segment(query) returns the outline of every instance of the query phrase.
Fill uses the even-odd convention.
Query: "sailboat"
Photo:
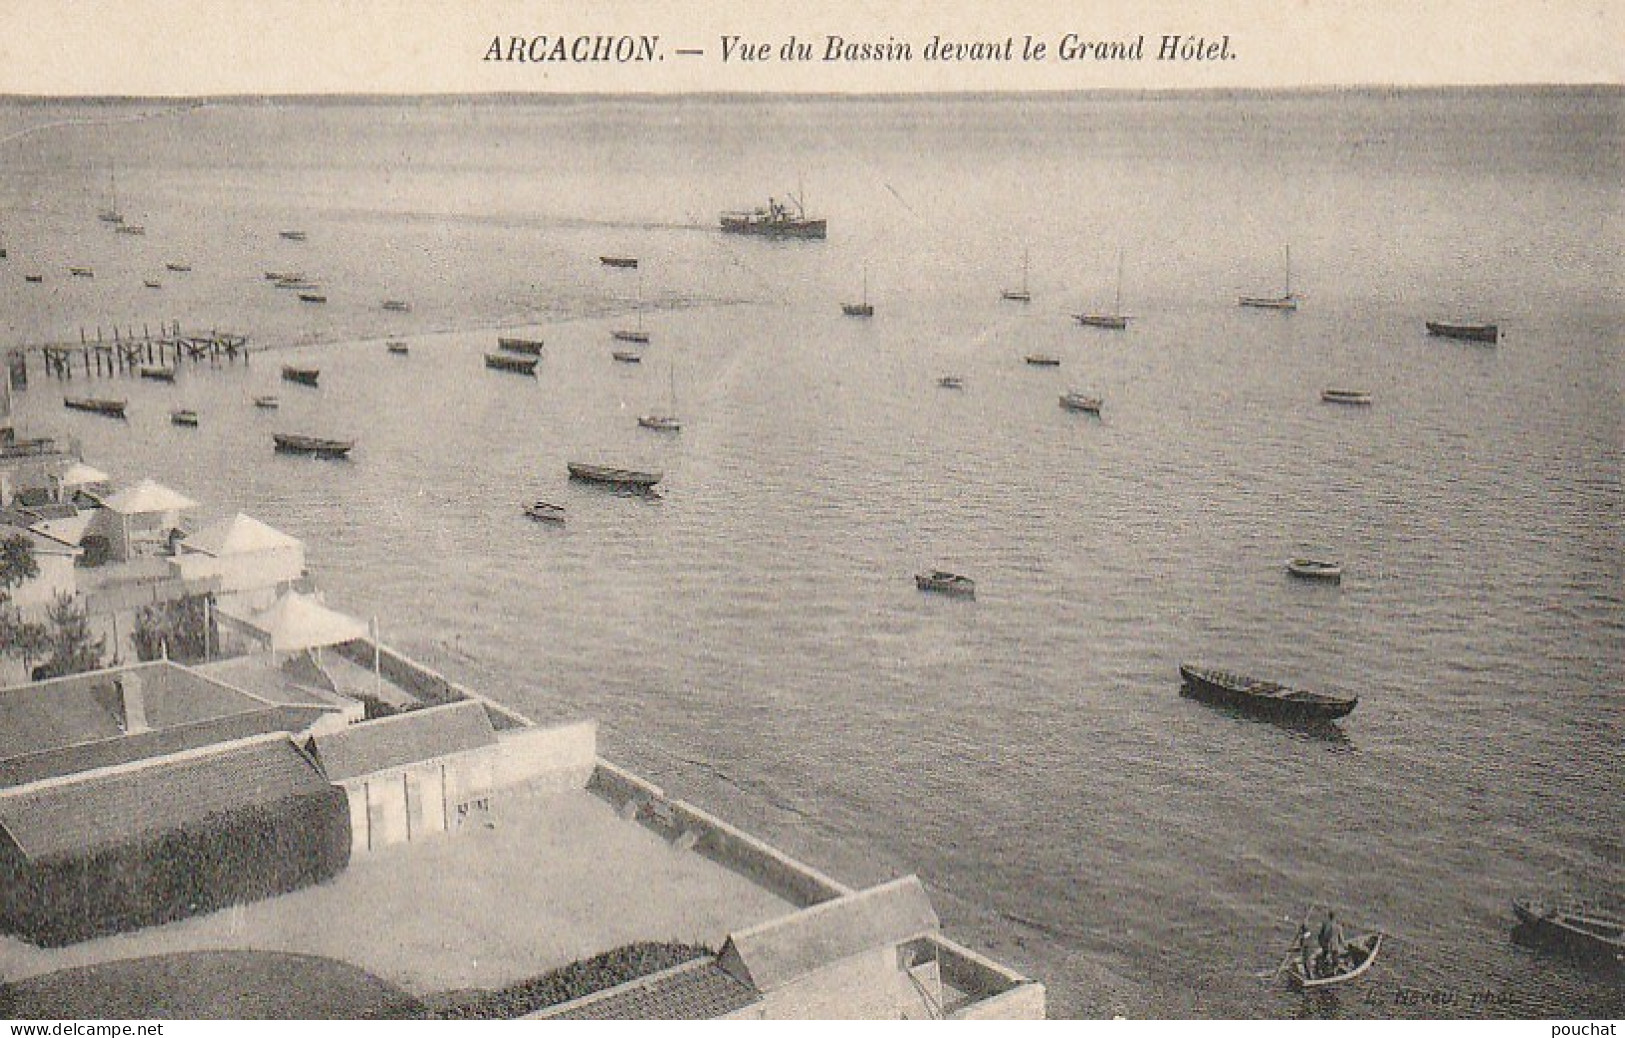
[[[846,316],[861,317],[873,317],[874,307],[867,300],[867,267],[865,267],[863,278],[863,288],[862,303],[842,303],[842,311]]]
[[[110,171],[109,177],[110,183],[110,203],[98,213],[98,219],[103,222],[117,225],[124,223],[124,216],[119,210],[117,200],[115,175]]]
[[[1285,283],[1282,295],[1275,297],[1261,297],[1241,296],[1238,301],[1240,306],[1289,311],[1294,311],[1297,307],[1297,301],[1291,290],[1291,279],[1290,246],[1288,245],[1285,252]]]
[[[1031,302],[1031,297],[1028,287],[1028,274],[1029,258],[1027,250],[1024,250],[1021,285],[1020,289],[1006,289],[1001,292],[1001,298],[1008,301]]]
[[[664,414],[658,412],[642,415],[638,419],[639,426],[653,430],[675,432],[681,430],[681,422],[675,412],[675,361],[669,369],[669,384],[667,408]]]
[[[637,301],[635,309],[636,317],[636,329],[618,329],[612,331],[612,338],[617,341],[639,344],[645,344],[649,342],[649,334],[643,330],[642,321],[641,290],[641,279],[640,277],[637,292]]]
[[[1123,252],[1119,249],[1117,279],[1114,298],[1114,307],[1110,313],[1085,313],[1073,314],[1074,318],[1079,324],[1084,326],[1115,330],[1125,330],[1129,318],[1121,312],[1121,294],[1123,263]]]

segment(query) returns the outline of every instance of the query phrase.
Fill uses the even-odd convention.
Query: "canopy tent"
[[[270,552],[282,549],[302,547],[302,542],[242,513],[238,513],[233,517],[211,524],[195,534],[188,536],[182,544],[183,550],[199,552],[218,558],[223,556]]]
[[[122,489],[101,499],[103,505],[113,512],[124,516],[176,512],[197,507],[197,503],[181,494],[150,479],[144,479],[133,486]]]
[[[102,471],[82,462],[74,462],[57,477],[57,482],[64,488],[79,487],[109,483],[111,478],[108,474]]]
[[[314,596],[288,590],[268,609],[244,619],[273,652],[297,652],[366,638],[369,634],[368,625],[360,620],[322,605]]]

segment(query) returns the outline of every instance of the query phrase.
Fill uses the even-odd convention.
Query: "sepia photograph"
[[[15,1021],[379,1020],[1305,1020],[1616,1021],[1625,1016],[1625,20],[1609,0],[1055,3],[737,2],[10,0],[0,11],[0,1015]]]

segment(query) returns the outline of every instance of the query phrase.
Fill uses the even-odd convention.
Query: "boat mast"
[[[1120,247],[1113,316],[1121,316],[1121,287],[1123,268],[1123,251]]]
[[[1024,295],[1028,293],[1028,281],[1029,259],[1030,258],[1029,249],[1024,247],[1023,260],[1023,276],[1021,286],[1021,290]]]
[[[1284,298],[1290,298],[1291,294],[1291,274],[1290,251],[1290,243],[1285,246],[1285,289]]]

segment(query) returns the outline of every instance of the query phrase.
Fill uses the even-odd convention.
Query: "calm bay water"
[[[65,411],[37,364],[18,405],[26,431],[79,438],[88,460],[124,480],[152,474],[222,513],[242,509],[306,540],[313,572],[335,606],[380,618],[387,639],[538,719],[598,717],[605,752],[853,883],[918,871],[952,932],[1049,984],[1053,1014],[1278,1016],[1621,1015],[1620,977],[1512,944],[1510,898],[1554,892],[1617,900],[1625,893],[1622,514],[1621,93],[1553,91],[1219,98],[231,104],[196,108],[11,102],[0,117],[0,344],[77,340],[80,328],[225,327],[279,350],[244,366],[187,368],[176,386],[76,378],[71,389],[129,397],[126,425]],[[1179,662],[1195,660],[1362,697],[1334,738],[1244,720],[1178,696]],[[1312,1001],[1263,979],[1311,902],[1397,936],[1360,987]],[[723,238],[715,212],[784,196],[799,183],[832,230],[823,244]],[[566,482],[566,459],[662,467],[663,500],[627,498]],[[528,329],[549,341],[535,381],[483,370],[497,327]],[[332,465],[272,455],[273,428],[356,436],[354,460]],[[1505,338],[1495,348],[1425,338],[1424,319],[1499,319]],[[609,336],[640,304],[653,340],[640,367],[612,363]],[[974,603],[919,595],[910,574],[933,565],[975,576]],[[1344,560],[1340,588],[1291,583],[1282,560],[1312,551]],[[1110,306],[1121,249],[1127,333],[1079,329],[1066,313]],[[1233,297],[1278,291],[1289,244],[1297,314],[1241,310]],[[302,304],[261,277],[291,267],[324,284],[328,304]],[[684,431],[665,437],[635,427],[673,388]],[[1100,420],[1060,411],[1056,395],[1074,384],[1106,397]],[[319,392],[278,383],[275,368],[291,357],[322,367]],[[539,496],[568,506],[563,529],[527,523],[519,505]],[[94,217],[112,193],[145,236],[114,235]],[[1321,405],[1330,385],[1369,388],[1371,409]],[[1028,253],[1033,303],[1006,303]],[[866,279],[874,319],[842,318]],[[639,273],[601,268],[601,253],[641,256]],[[198,431],[169,426],[178,405],[202,412]],[[1023,364],[1036,350],[1062,357],[1059,371]],[[411,357],[386,357],[383,338],[408,337]],[[411,314],[381,313],[383,298],[411,299]],[[267,391],[284,401],[274,414],[249,405]]]

